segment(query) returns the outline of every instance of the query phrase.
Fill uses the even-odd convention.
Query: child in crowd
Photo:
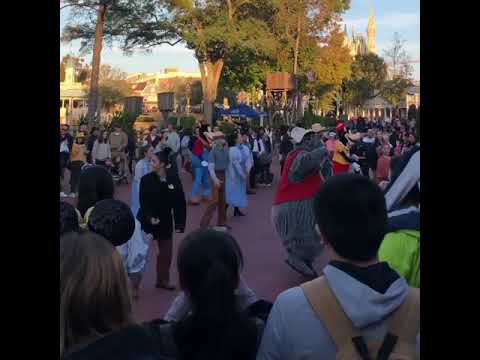
[[[88,224],[92,211],[101,203],[101,207],[97,209],[100,213],[107,214],[102,226],[109,227],[110,235],[102,231],[102,234],[116,246],[124,261],[125,267],[132,281],[133,291],[134,297],[138,297],[138,291],[142,275],[146,264],[151,237],[141,231],[141,222],[134,218],[133,214],[126,204],[113,200],[114,190],[113,178],[109,172],[103,167],[90,165],[82,170],[79,187],[80,189],[78,203],[79,215],[86,227],[91,227]],[[118,230],[113,229],[113,226],[119,218],[128,219],[128,224],[119,224],[120,234],[116,235]],[[104,203],[105,200],[110,200],[110,202]],[[110,225],[106,224],[110,221]]]

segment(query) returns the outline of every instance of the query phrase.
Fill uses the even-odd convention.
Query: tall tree
[[[385,60],[389,66],[390,74],[390,78],[393,79],[398,77],[406,79],[411,79],[413,74],[413,68],[411,64],[411,58],[405,49],[405,45],[406,41],[401,37],[399,33],[395,32],[389,48],[388,48],[383,51]]]
[[[317,98],[317,107],[327,111],[331,110],[331,106],[335,98],[341,87],[343,81],[350,79],[351,69],[351,65],[353,61],[348,47],[344,45],[344,38],[343,33],[338,25],[335,25],[327,35],[322,39],[321,44],[316,51],[313,69],[314,80],[310,85],[311,89],[310,92]]]
[[[387,66],[382,58],[372,52],[364,55],[357,55],[351,67],[351,76],[349,80],[344,81],[343,86],[343,92],[344,102],[355,107],[364,105],[366,101],[382,95],[387,77]]]
[[[278,0],[274,31],[283,50],[279,53],[278,60],[279,67],[284,71],[292,72],[297,78],[297,91],[296,95],[297,101],[297,117],[302,117],[302,113],[301,100],[303,96],[301,92],[303,87],[302,81],[307,73],[311,72],[315,57],[315,52],[321,37],[328,31],[329,26],[335,23],[339,18],[340,14],[349,9],[350,5],[350,0]]]
[[[61,9],[70,8],[70,18],[63,31],[61,39],[65,42],[70,42],[74,40],[82,40],[81,51],[83,52],[92,47],[93,49],[90,82],[90,88],[88,102],[88,107],[87,120],[92,121],[97,113],[99,90],[99,76],[104,36],[104,29],[107,16],[110,12],[122,13],[121,0],[61,0]]]
[[[126,80],[127,74],[122,69],[106,64],[100,66],[99,77],[98,95],[102,100],[102,105],[109,113],[113,107],[121,102],[126,97],[130,95],[131,91],[131,85]]]
[[[105,32],[121,39],[121,47],[128,53],[137,50],[150,50],[155,47],[164,44],[175,45],[183,41],[189,49],[193,49],[200,68],[205,115],[208,120],[212,119],[213,104],[217,96],[218,87],[226,56],[232,53],[249,49],[257,54],[271,50],[275,43],[264,17],[265,9],[273,6],[273,0],[208,0],[204,1],[184,0],[129,0],[128,5],[128,11],[106,23]]]
[[[389,66],[389,78],[385,83],[382,93],[383,98],[393,105],[396,111],[398,111],[398,106],[401,101],[405,99],[408,87],[412,85],[413,69],[410,57],[405,49],[405,42],[398,33],[394,33],[394,34],[390,47],[384,50],[384,55]]]

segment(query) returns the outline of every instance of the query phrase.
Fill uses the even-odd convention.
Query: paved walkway
[[[288,288],[298,285],[307,280],[289,268],[284,262],[284,251],[280,240],[275,237],[271,224],[270,214],[279,176],[279,165],[275,163],[271,167],[275,175],[273,187],[259,187],[255,195],[249,196],[249,204],[245,217],[232,217],[233,209],[229,209],[228,222],[232,229],[232,234],[236,239],[241,247],[244,257],[244,269],[243,274],[248,284],[257,294],[261,298],[273,301],[279,293]],[[155,288],[155,266],[157,250],[156,243],[152,243],[150,254],[140,292],[140,297],[134,307],[135,316],[138,321],[160,318],[164,315],[178,291],[171,292]],[[188,207],[186,233],[197,228],[205,206]],[[177,285],[178,281],[176,266],[176,250],[184,234],[175,236],[174,243],[174,257],[171,270],[173,282]],[[117,188],[115,197],[130,204],[130,190],[129,186],[124,185]],[[191,188],[191,177],[187,174],[181,174],[185,192],[188,193]],[[319,273],[326,263],[326,256],[320,256],[315,265]]]

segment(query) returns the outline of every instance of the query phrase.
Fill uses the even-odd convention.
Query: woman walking
[[[93,164],[99,165],[105,167],[107,167],[110,162],[111,158],[111,150],[108,138],[108,133],[105,131],[101,131],[100,135],[93,145],[92,156],[92,160]]]
[[[205,135],[208,129],[204,124],[200,130],[193,147],[192,156],[192,166],[195,176],[189,201],[189,205],[199,205],[201,200],[200,193],[200,187],[203,186],[203,196],[204,200],[208,200],[211,196],[211,190],[209,181],[208,162],[207,162],[211,146]]]
[[[181,182],[178,177],[168,172],[169,162],[170,148],[165,148],[163,151],[155,153],[152,157],[152,167],[153,171],[141,178],[140,185],[140,209],[137,217],[140,221],[143,229],[146,233],[151,234],[158,244],[159,253],[157,256],[157,272],[156,287],[174,291],[175,287],[170,283],[170,268],[171,264],[174,223],[176,233],[183,233],[185,228],[186,216],[186,209],[185,198]]]
[[[139,198],[140,182],[143,176],[151,172],[152,171],[151,160],[153,153],[153,147],[147,144],[141,148],[140,154],[140,159],[135,166],[134,177],[132,185],[131,196],[131,210],[136,217],[140,207]]]
[[[229,151],[229,162],[227,170],[226,183],[226,200],[227,206],[231,206],[234,207],[234,216],[244,216],[244,215],[239,208],[247,208],[247,176],[248,172],[246,166],[247,158],[241,149],[242,143],[242,139],[239,133],[235,132],[234,134],[230,135],[228,139]]]
[[[72,147],[72,150],[70,160],[70,169],[71,173],[70,182],[70,197],[75,198],[77,193],[78,189],[79,180],[82,166],[86,163],[86,147],[84,142],[85,138],[84,133],[80,132],[76,135],[76,140]]]

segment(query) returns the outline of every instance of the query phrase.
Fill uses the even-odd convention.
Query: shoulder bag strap
[[[341,307],[327,282],[326,278],[323,276],[301,285],[302,288],[310,304],[330,334],[336,346],[337,351],[347,344],[351,342],[353,338],[362,337],[358,330],[354,327],[352,322]]]
[[[420,290],[416,288],[410,288],[409,292],[405,300],[393,314],[388,321],[388,326],[389,332],[398,337],[398,339],[411,344],[416,344],[416,338],[420,329]]]

